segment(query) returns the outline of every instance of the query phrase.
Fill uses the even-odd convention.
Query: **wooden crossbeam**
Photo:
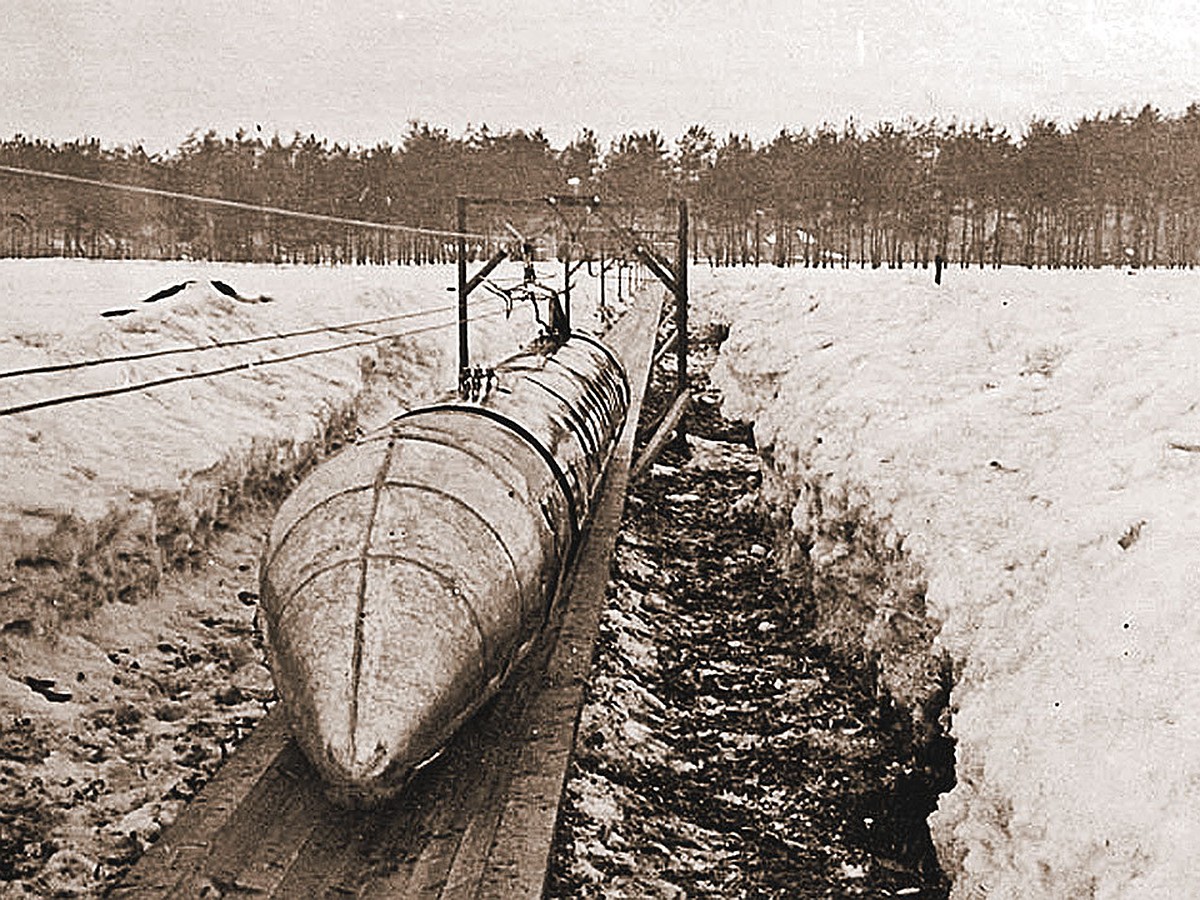
[[[657,367],[670,351],[674,348],[678,341],[678,330],[672,330],[668,336],[656,350],[652,363],[652,370]]]
[[[638,257],[675,296],[678,292],[678,285],[675,274],[670,264],[640,244],[632,247],[633,251]]]
[[[676,397],[660,421],[652,436],[633,465],[630,476],[631,482],[637,481],[643,475],[665,447],[678,427],[690,403],[690,391],[684,389]]]
[[[469,294],[475,290],[491,273],[496,267],[508,257],[507,251],[501,250],[488,260],[480,270],[466,282],[466,293]]]

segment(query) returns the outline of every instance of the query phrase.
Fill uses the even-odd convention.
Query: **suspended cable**
[[[242,210],[337,224],[350,225],[381,230],[441,237],[465,237],[480,240],[489,240],[490,236],[478,233],[461,232],[362,220],[296,210],[141,186],[120,183],[28,168],[0,165],[0,172],[36,177],[140,194],[188,201]]]
[[[222,341],[214,341],[207,344],[182,346],[104,357],[100,357],[0,371],[0,379],[81,369],[111,363],[128,362],[171,355],[184,354],[247,345],[266,341],[286,339],[331,331],[342,331],[454,310],[454,304],[416,310],[390,316],[326,326],[319,326],[287,332]]]
[[[282,356],[265,358],[196,372],[182,373],[128,385],[59,396],[12,406],[0,408],[0,417],[8,416],[61,405],[83,400],[104,398],[162,386],[174,383],[226,374],[343,350],[366,346],[392,339],[412,336],[454,326],[457,322],[451,321],[344,343],[333,346],[296,352]],[[468,318],[468,322],[497,317],[504,313],[502,309]]]

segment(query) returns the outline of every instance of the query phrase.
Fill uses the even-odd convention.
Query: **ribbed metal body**
[[[447,402],[407,413],[319,466],[282,505],[273,524],[261,574],[261,603],[276,684],[298,742],[338,800],[357,804],[377,802],[397,791],[414,769],[437,753],[461,723],[495,692],[541,630],[629,407],[629,385],[618,360],[598,340],[577,334],[556,347],[522,352],[496,367],[496,385],[480,403]]]

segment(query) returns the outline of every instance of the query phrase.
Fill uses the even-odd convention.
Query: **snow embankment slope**
[[[274,340],[55,371],[0,377],[0,407],[5,411],[39,401],[260,361],[249,369],[0,416],[0,445],[4,446],[0,492],[0,627],[19,633],[51,633],[58,619],[83,614],[109,599],[133,602],[154,591],[164,566],[189,564],[207,538],[246,499],[278,499],[297,472],[362,427],[377,425],[407,406],[430,399],[454,385],[455,339],[453,324],[454,268],[286,267],[187,263],[9,260],[0,262],[0,372],[221,342],[392,317],[386,321]],[[509,323],[497,317],[471,325],[479,360],[492,359],[533,335],[532,317],[520,309]],[[278,363],[278,357],[345,344],[359,345]],[[497,313],[503,307],[481,291],[476,299],[479,313]]]
[[[753,421],[777,515],[791,528],[793,560],[807,569],[834,640],[856,641],[878,662],[881,682],[911,708],[936,706],[939,655],[953,662],[950,710],[958,786],[942,798],[930,826],[956,898],[1175,897],[1195,895],[1200,874],[1200,512],[1200,281],[1191,273],[950,272],[940,289],[926,272],[757,271],[693,277],[698,307],[733,324],[713,378],[725,395],[725,414]]]

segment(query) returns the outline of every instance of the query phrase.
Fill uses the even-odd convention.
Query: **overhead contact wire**
[[[332,331],[342,331],[454,310],[456,306],[452,304],[436,307],[430,307],[385,317],[326,326],[319,326],[298,330],[224,341],[215,341],[205,344],[181,346],[105,357],[98,357],[61,363],[47,364],[12,370],[0,371],[0,379],[29,375],[69,371],[111,363],[128,362],[171,355],[177,355],[246,345],[274,340],[280,340]]]
[[[457,322],[451,321],[344,343],[333,346],[301,351],[281,356],[244,362],[197,372],[188,372],[114,388],[102,389],[50,398],[12,406],[0,408],[0,417],[14,415],[89,399],[99,399],[164,386],[170,384],[233,373],[343,350],[366,346],[397,338],[412,336],[454,326]],[[467,321],[476,321],[503,315],[503,309],[472,317]]]
[[[489,235],[421,227],[356,219],[289,209],[252,203],[95,179],[61,173],[4,165],[0,165],[0,172],[41,178],[159,197],[195,202],[252,212],[266,213],[280,216],[405,233],[442,237],[464,237],[489,241]]]

